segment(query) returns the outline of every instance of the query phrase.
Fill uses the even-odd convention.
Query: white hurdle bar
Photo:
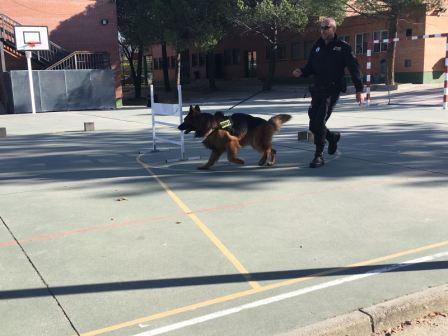
[[[177,128],[183,121],[182,102],[182,96],[181,85],[177,85],[178,95],[178,104],[172,104],[154,103],[154,90],[153,85],[150,85],[151,106],[152,124],[153,148],[154,152],[158,151],[157,148],[157,143],[168,143],[180,146],[180,160],[185,160],[184,136],[183,132],[179,130],[180,137],[180,141],[168,139],[164,137],[157,136],[156,131],[156,124],[173,127]],[[156,115],[171,116],[179,116],[179,124],[164,122],[156,120]]]
[[[372,46],[379,43],[392,43],[405,40],[413,40],[433,38],[446,38],[445,71],[444,87],[443,102],[443,109],[448,109],[448,33],[443,33],[439,34],[432,34],[412,36],[404,38],[395,38],[389,39],[373,40],[373,42],[369,42],[368,45],[366,63],[366,102],[369,106],[371,98],[370,95],[371,73],[371,64]]]

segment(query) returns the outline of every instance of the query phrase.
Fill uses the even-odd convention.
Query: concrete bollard
[[[95,130],[94,123],[95,122],[84,122],[84,131],[93,131]]]
[[[2,127],[0,127],[0,138],[6,137],[7,133],[6,132],[6,128]]]
[[[314,136],[312,132],[310,131],[299,131],[298,134],[298,141],[304,141],[312,143],[314,143]]]

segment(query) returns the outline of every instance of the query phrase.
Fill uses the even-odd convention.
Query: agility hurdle
[[[443,105],[443,109],[448,109],[448,33],[444,33],[440,34],[435,34],[419,35],[402,38],[385,39],[379,40],[374,40],[368,43],[366,69],[366,101],[367,105],[370,105],[371,95],[370,96],[371,73],[371,60],[373,45],[380,43],[392,43],[405,40],[413,40],[433,38],[446,38],[445,61],[445,75],[444,84]]]
[[[179,131],[180,136],[180,140],[174,140],[159,136],[156,133],[156,125],[159,124],[166,126],[173,127],[177,128],[183,121],[182,104],[182,96],[181,85],[177,85],[178,95],[178,104],[174,104],[154,103],[154,89],[152,83],[150,86],[151,107],[152,123],[153,152],[158,152],[157,145],[159,143],[168,143],[176,145],[180,147],[180,156],[179,160],[185,160],[184,136],[183,132]],[[156,119],[156,116],[179,116],[179,124],[177,124],[161,121]]]

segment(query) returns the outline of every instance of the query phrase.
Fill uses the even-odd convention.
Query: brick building
[[[232,79],[255,77],[264,80],[268,71],[268,59],[267,44],[261,37],[252,35],[241,36],[237,34],[229,34],[215,49],[215,66],[217,78]],[[397,42],[395,69],[396,82],[420,83],[443,82],[444,65],[446,38],[434,38]],[[276,81],[283,82],[293,80],[291,73],[293,68],[304,65],[313,44],[319,36],[318,26],[299,34],[285,33],[281,35],[275,77]],[[337,30],[338,36],[349,43],[357,55],[363,73],[365,73],[367,43],[375,39],[381,39],[388,38],[388,23],[384,20],[374,19],[357,16],[348,16]],[[413,13],[399,20],[398,37],[403,38],[407,36],[441,33],[448,33],[448,13],[426,15],[423,11]],[[188,68],[188,77],[193,80],[207,77],[207,70],[205,53],[197,50],[191,49],[184,53],[183,62]],[[372,53],[372,82],[384,82],[387,63],[385,63],[387,44],[377,44]],[[163,79],[161,61],[161,46],[153,46],[147,51],[154,59],[154,78],[158,81]],[[167,52],[170,58],[170,78],[174,81],[175,71],[175,50],[171,49]]]
[[[115,74],[115,94],[117,99],[122,98],[122,91],[120,83],[120,65],[117,24],[116,5],[114,0],[44,0],[16,0],[14,1],[0,1],[0,14],[3,20],[12,20],[22,25],[48,26],[49,41],[58,45],[68,52],[82,51],[102,53],[106,54],[111,67]],[[26,59],[5,48],[5,56],[6,70],[13,70],[26,69]],[[38,63],[32,67],[39,68]],[[4,25],[1,29],[7,29]]]

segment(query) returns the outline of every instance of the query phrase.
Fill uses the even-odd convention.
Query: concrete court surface
[[[440,89],[413,90],[395,93],[397,105],[386,105],[384,92],[377,92],[377,101],[368,108],[355,106],[352,96],[343,97],[327,126],[344,133],[336,156],[326,156],[326,165],[318,169],[307,168],[313,153],[313,145],[297,141],[297,130],[306,130],[309,99],[298,98],[295,90],[276,91],[256,96],[232,110],[268,118],[277,113],[291,113],[293,117],[275,138],[279,164],[271,168],[257,166],[258,154],[248,147],[239,154],[247,161],[245,167],[228,164],[224,158],[210,171],[195,170],[210,154],[193,135],[186,136],[189,161],[165,162],[178,156],[175,148],[162,146],[159,153],[151,153],[150,115],[148,109],[51,113],[0,116],[0,127],[7,127],[8,137],[0,139],[0,335],[272,335],[286,333],[301,327],[410,293],[447,283],[448,245],[447,207],[448,189],[448,112],[440,109]],[[242,98],[242,94],[233,100],[228,97],[204,100],[203,111],[226,109]],[[83,132],[83,122],[95,122],[95,132]],[[175,136],[170,130],[162,129],[166,136]]]

